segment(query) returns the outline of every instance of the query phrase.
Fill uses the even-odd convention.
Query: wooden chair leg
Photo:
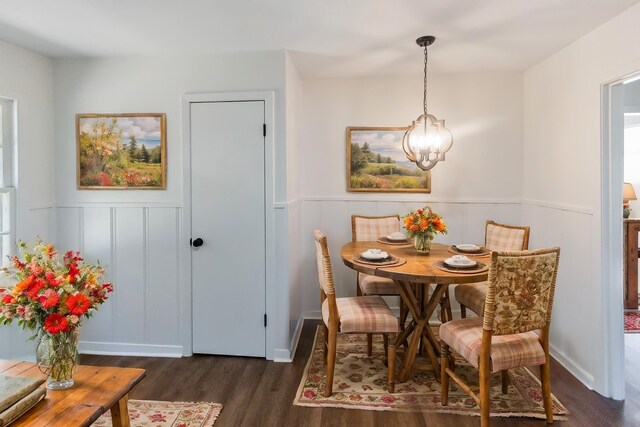
[[[446,407],[448,404],[449,380],[449,376],[446,371],[449,366],[449,346],[442,341],[441,348],[441,405]]]
[[[383,342],[384,350],[385,354],[388,354],[389,340],[389,334],[382,334],[383,338]],[[395,340],[395,336],[393,339]]]
[[[508,387],[509,383],[508,370],[505,370],[501,371],[501,378],[502,394],[508,394]]]
[[[547,355],[547,363],[540,366],[541,380],[543,399],[546,415],[547,423],[552,424],[553,422],[553,409],[551,396],[550,373],[550,367],[549,358]]]
[[[490,423],[490,408],[491,404],[490,399],[490,377],[491,375],[489,361],[489,356],[488,354],[484,357],[480,355],[479,384],[480,388],[479,392],[481,420],[481,427],[489,427]]]
[[[460,304],[460,308],[461,318],[466,318],[466,306]]]
[[[396,334],[390,333],[385,335],[385,341],[388,341],[387,362],[388,366],[388,393],[394,393],[395,389],[395,376],[396,354],[396,349],[395,344],[396,338]]]
[[[446,305],[447,321],[452,321],[453,319],[452,313],[451,302],[449,293],[449,289],[447,287],[447,290],[445,294],[446,300]]]
[[[337,328],[333,327],[329,327],[328,350],[327,361],[326,374],[326,378],[325,385],[324,396],[327,397],[331,396],[332,392],[333,379],[334,375],[335,363],[336,356],[337,334]]]
[[[444,323],[453,320],[448,288],[440,299],[441,313],[440,319],[442,323]]]
[[[367,355],[370,356],[372,355],[372,342],[373,336],[370,332],[368,335],[367,333]]]

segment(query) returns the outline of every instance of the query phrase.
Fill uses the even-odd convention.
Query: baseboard
[[[588,388],[592,391],[594,388],[594,377],[589,373],[582,368],[575,362],[570,358],[563,352],[558,349],[550,343],[549,345],[550,351],[550,355],[568,371]]]
[[[182,346],[159,345],[120,343],[97,342],[79,341],[79,353],[83,354],[129,356],[156,357],[163,357],[180,358],[183,354],[183,350]]]
[[[273,361],[281,363],[289,363],[293,361],[298,345],[304,322],[304,318],[300,317],[296,325],[291,341],[289,349],[274,349],[274,357]]]

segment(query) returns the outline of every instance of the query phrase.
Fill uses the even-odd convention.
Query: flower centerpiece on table
[[[34,332],[32,339],[38,339],[36,358],[43,373],[48,374],[47,387],[54,389],[67,388],[73,385],[72,375],[77,363],[77,347],[79,331],[83,318],[90,317],[107,298],[113,288],[110,283],[99,283],[100,277],[104,274],[104,270],[99,264],[95,266],[86,264],[78,252],[68,251],[61,260],[53,245],[41,243],[40,239],[31,250],[24,241],[19,242],[18,247],[21,257],[15,256],[9,258],[13,267],[2,270],[18,283],[5,289],[0,288],[0,325],[11,324],[15,319],[19,325]]]
[[[404,219],[404,226],[408,235],[415,238],[414,243],[415,248],[419,253],[426,254],[430,254],[431,242],[437,233],[447,234],[447,227],[441,216],[434,212],[428,205],[423,208],[413,211],[406,215]]]

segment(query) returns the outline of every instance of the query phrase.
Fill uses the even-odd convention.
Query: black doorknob
[[[197,247],[198,247],[202,246],[204,242],[202,238],[197,238],[193,240],[192,245],[192,246]]]

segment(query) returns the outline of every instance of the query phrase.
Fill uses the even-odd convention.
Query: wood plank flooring
[[[82,364],[134,367],[147,369],[147,376],[131,393],[130,398],[139,399],[185,401],[207,401],[223,403],[223,409],[215,427],[238,426],[400,426],[479,426],[479,418],[475,417],[425,413],[407,413],[328,408],[293,407],[292,403],[312,346],[314,334],[318,321],[306,321],[295,358],[292,363],[276,363],[254,358],[209,356],[199,355],[182,359],[81,355]],[[640,334],[627,334],[627,400],[623,402],[606,399],[585,387],[556,362],[552,367],[552,391],[571,412],[568,421],[555,423],[560,426],[640,426]],[[492,426],[544,426],[544,420],[521,418],[492,418]]]

